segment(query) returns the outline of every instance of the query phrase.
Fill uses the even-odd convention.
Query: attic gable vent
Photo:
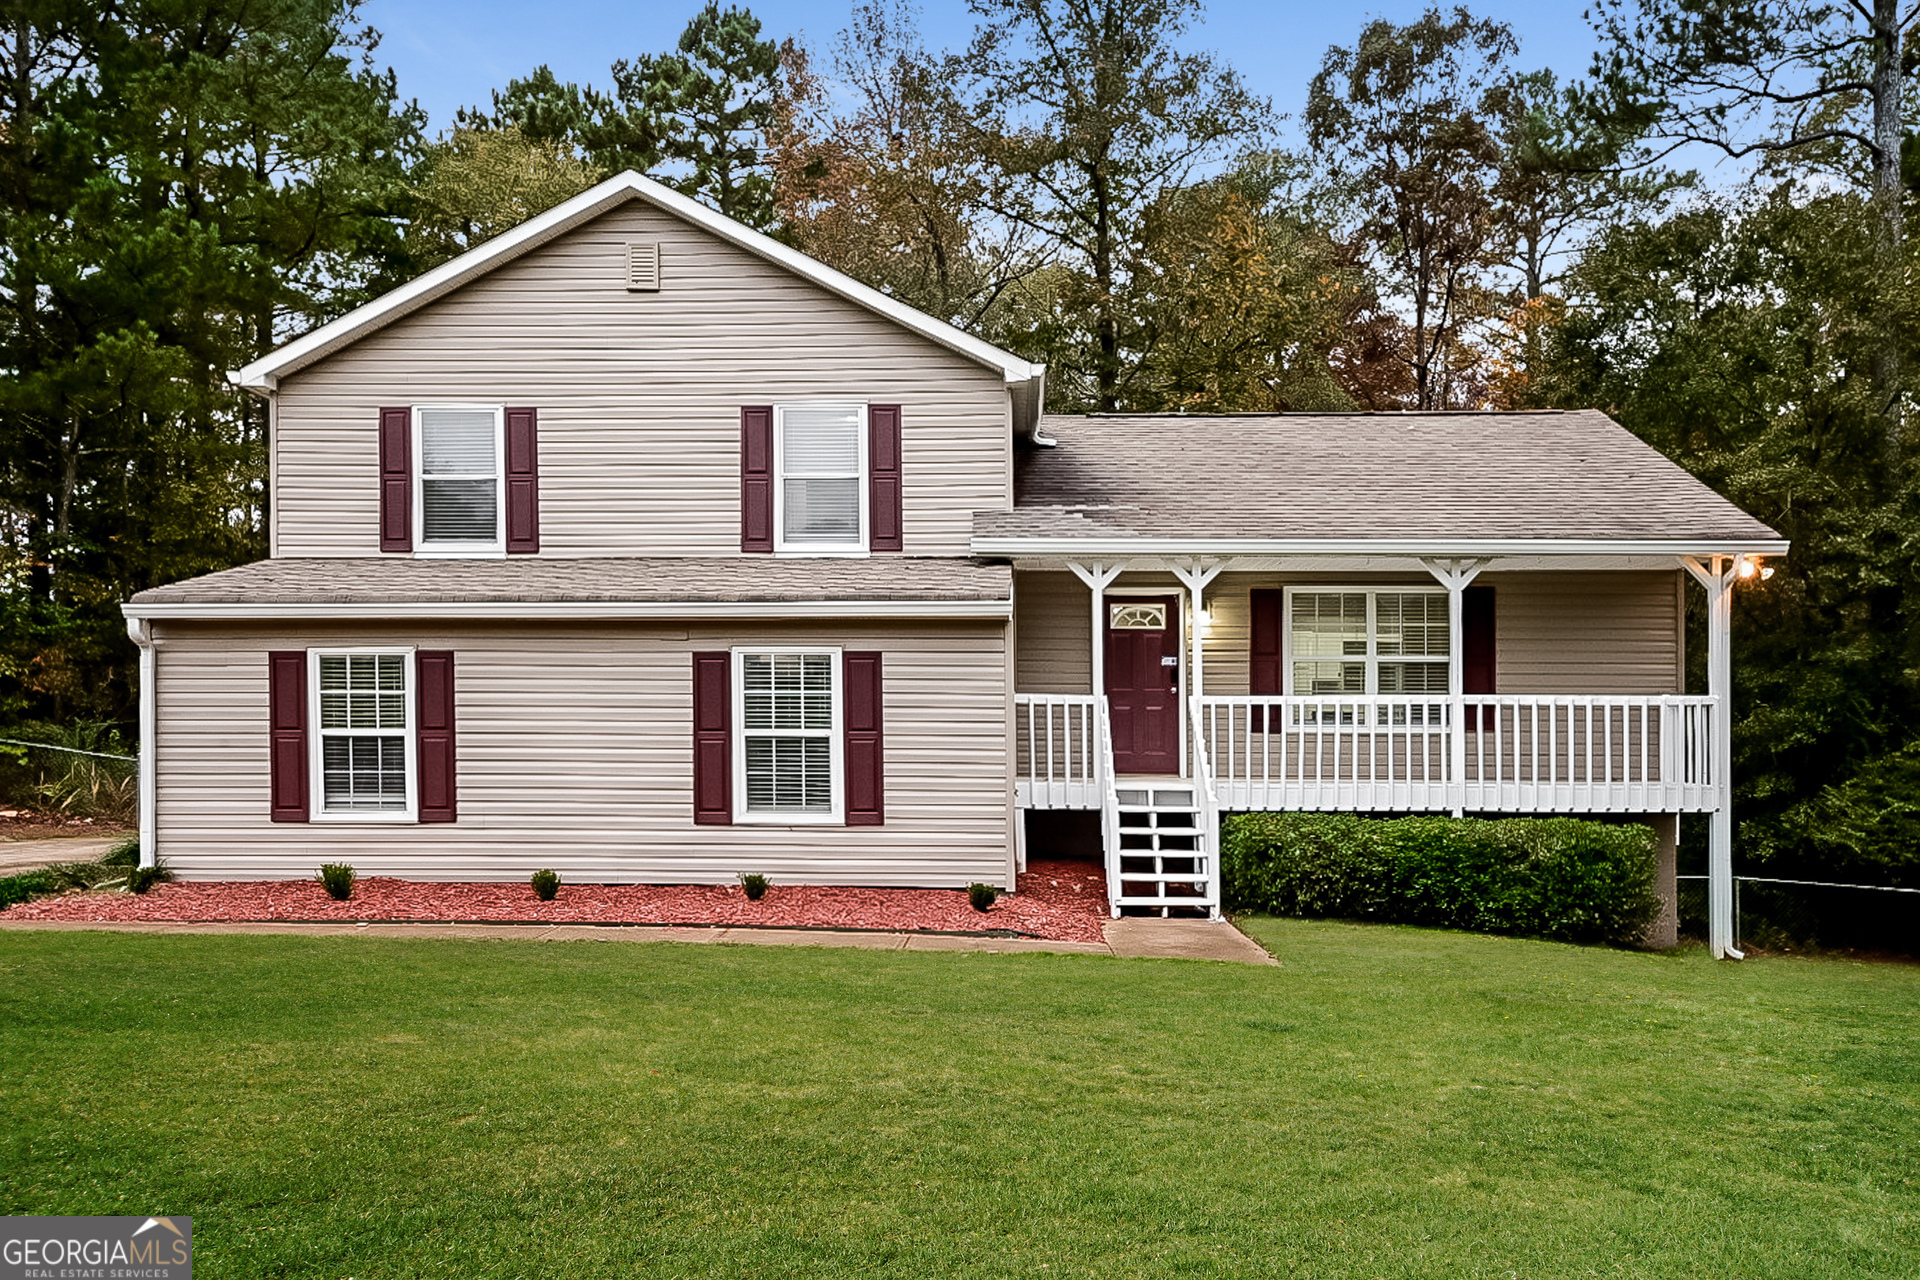
[[[660,271],[659,246],[657,242],[628,243],[627,278],[627,290],[633,292],[660,290]]]

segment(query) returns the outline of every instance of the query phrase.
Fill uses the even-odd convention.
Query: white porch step
[[[1199,790],[1192,780],[1173,777],[1130,777],[1117,782],[1113,791],[1118,848],[1107,851],[1113,908],[1116,914],[1125,909],[1148,909],[1164,916],[1179,910],[1195,909],[1211,915],[1218,908],[1218,871]]]

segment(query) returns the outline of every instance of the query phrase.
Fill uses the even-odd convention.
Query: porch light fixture
[[[1774,574],[1773,567],[1763,565],[1757,557],[1742,557],[1737,561],[1736,573],[1741,580],[1751,580],[1757,577],[1763,581],[1771,578]]]

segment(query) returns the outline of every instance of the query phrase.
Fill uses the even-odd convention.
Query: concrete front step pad
[[[1229,922],[1170,918],[1126,917],[1105,922],[1104,928],[1107,945],[1117,957],[1200,959],[1271,965],[1279,962]],[[1175,901],[1163,901],[1162,905],[1186,905]]]

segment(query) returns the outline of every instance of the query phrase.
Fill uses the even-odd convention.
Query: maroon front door
[[[1181,771],[1180,732],[1179,597],[1107,597],[1105,602],[1105,687],[1109,702],[1115,769],[1120,773],[1177,774]]]

